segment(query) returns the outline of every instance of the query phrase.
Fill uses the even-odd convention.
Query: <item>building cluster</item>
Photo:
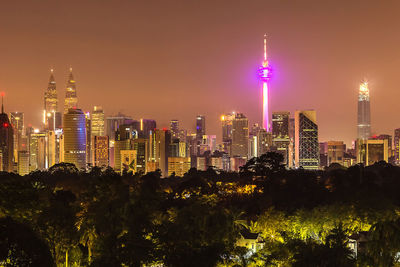
[[[219,170],[230,171],[238,171],[250,158],[257,157],[270,151],[281,153],[287,168],[302,168],[310,170],[317,170],[335,163],[347,167],[359,163],[370,165],[382,160],[388,162],[399,164],[400,128],[394,131],[394,146],[392,146],[392,136],[386,134],[371,136],[370,108],[368,83],[364,82],[360,86],[358,101],[358,135],[351,148],[347,148],[343,141],[331,141],[319,143],[316,110],[297,110],[292,117],[289,111],[273,112],[271,118],[269,112],[269,100],[268,91],[272,70],[267,59],[266,38],[264,36],[264,58],[258,72],[262,86],[263,98],[262,125],[254,124],[250,127],[248,119],[243,113],[229,113],[221,116],[222,143],[217,143],[216,135],[207,135],[206,130],[206,117],[201,115],[196,116],[193,134],[181,128],[178,120],[171,120],[169,129],[158,129],[155,119],[135,119],[122,114],[106,117],[101,106],[94,106],[92,111],[84,112],[78,108],[78,101],[76,85],[71,68],[66,84],[64,105],[61,112],[58,102],[56,82],[52,70],[48,86],[44,94],[43,124],[39,129],[24,126],[24,113],[18,112],[5,113],[3,103],[0,118],[0,170],[17,173],[24,175],[35,170],[44,170],[58,163],[72,163],[79,169],[86,169],[95,166],[101,167],[110,166],[120,173],[127,171],[146,173],[160,169],[164,177],[174,175],[181,176],[193,167],[203,171],[211,167]]]

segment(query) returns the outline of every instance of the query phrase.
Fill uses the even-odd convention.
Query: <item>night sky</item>
[[[59,111],[63,109],[64,92],[69,67],[72,66],[77,85],[78,107],[89,112],[94,104],[103,106],[107,116],[120,111],[136,119],[149,118],[156,119],[159,127],[168,127],[170,119],[179,119],[183,127],[194,130],[195,116],[201,114],[206,116],[208,134],[221,135],[219,118],[222,113],[238,110],[250,118],[250,123],[261,122],[261,91],[256,72],[263,55],[263,34],[267,32],[269,60],[275,72],[270,87],[271,111],[305,109],[316,109],[321,141],[343,140],[348,144],[356,137],[357,97],[359,84],[364,78],[370,82],[372,133],[393,135],[394,128],[400,128],[400,89],[397,81],[400,69],[400,30],[399,1],[320,1],[297,1],[289,0],[261,1],[249,0],[173,1],[169,0],[117,1],[4,1],[0,5],[0,90],[6,92],[6,111],[24,111],[28,122],[39,128],[43,106],[43,97],[48,81],[50,68],[54,68],[59,96]]]

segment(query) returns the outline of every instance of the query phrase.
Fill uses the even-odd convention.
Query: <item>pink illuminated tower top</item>
[[[258,69],[258,74],[263,85],[263,117],[263,128],[269,131],[269,125],[270,127],[269,118],[269,103],[268,82],[271,77],[272,71],[267,58],[267,43],[266,34],[264,34],[264,56],[262,64]]]

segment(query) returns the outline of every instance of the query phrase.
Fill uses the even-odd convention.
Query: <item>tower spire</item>
[[[4,96],[4,92],[1,93],[2,101],[2,115],[4,112],[4,98],[3,100]]]
[[[267,36],[268,35],[264,34],[264,64],[267,60]]]

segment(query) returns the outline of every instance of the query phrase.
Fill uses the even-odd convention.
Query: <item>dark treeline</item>
[[[11,266],[354,266],[397,266],[400,255],[400,168],[383,162],[367,167],[357,165],[346,169],[338,165],[333,165],[323,171],[287,170],[281,164],[282,158],[279,154],[268,153],[258,158],[251,159],[238,173],[228,173],[217,171],[211,168],[206,171],[191,170],[183,177],[161,178],[160,172],[141,174],[126,173],[119,175],[111,169],[92,168],[89,172],[80,172],[72,165],[63,163],[52,167],[47,171],[37,171],[23,177],[9,173],[0,173],[0,265]],[[257,236],[258,249],[245,245],[249,235]],[[357,254],[351,248],[352,240],[359,240]]]

